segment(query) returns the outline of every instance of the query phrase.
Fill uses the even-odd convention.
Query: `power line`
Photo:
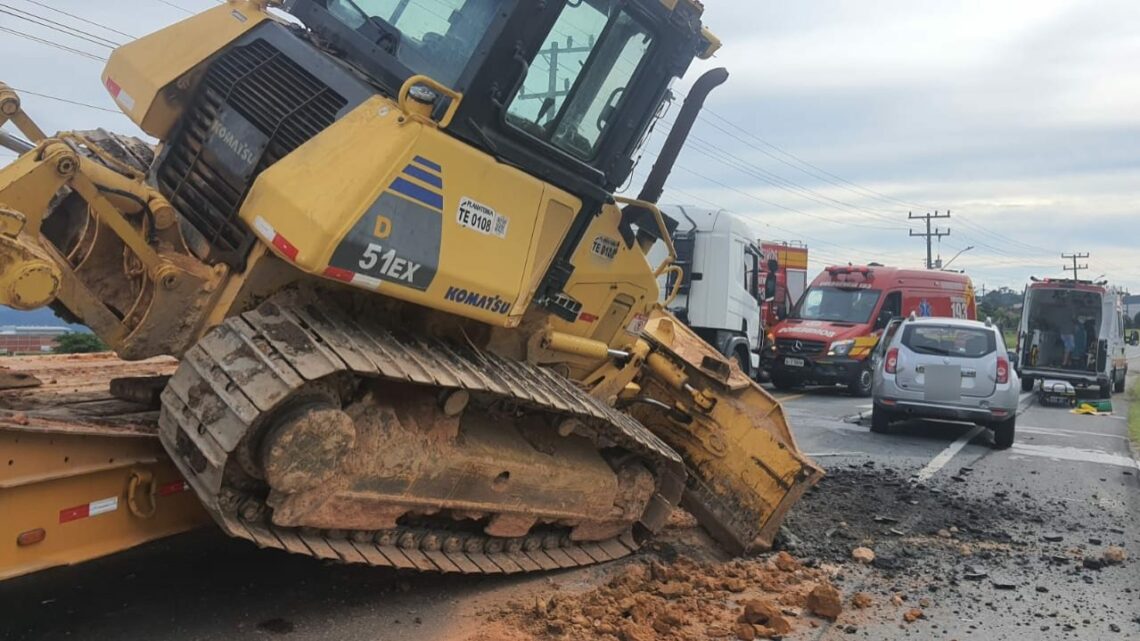
[[[120,110],[108,108],[47,94],[35,92],[29,90],[12,87],[13,90],[19,93],[35,96],[47,99],[106,112],[122,115]]]
[[[41,2],[37,0],[23,0],[23,1],[55,12],[109,31],[135,40],[138,37],[130,34],[77,15],[64,11]]]
[[[109,49],[114,49],[119,43],[96,36],[87,32],[58,23],[27,12],[23,12],[8,5],[0,4],[0,14],[5,14],[41,27],[47,29]]]
[[[173,3],[166,0],[156,0],[156,1],[173,8],[188,14],[193,15],[195,14],[195,12]]]
[[[8,33],[42,44],[58,49],[79,55],[97,61],[106,62],[107,58],[85,51],[67,46],[54,41],[38,37],[21,31],[0,26],[0,32]]]

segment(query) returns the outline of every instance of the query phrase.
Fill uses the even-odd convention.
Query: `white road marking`
[[[1094,437],[1109,438],[1128,441],[1128,437],[1119,435],[1094,432],[1069,430],[1053,428],[1022,426],[1018,425],[1016,429],[1018,433],[1048,434],[1066,438],[1081,437]]]
[[[865,405],[860,405],[856,406],[856,409],[871,409],[873,408],[873,404],[863,404]]]
[[[1061,460],[1096,463],[1140,470],[1140,462],[1128,456],[1113,454],[1101,451],[1069,447],[1022,444],[1015,443],[1011,449],[1012,453],[1020,455],[1047,458],[1054,460]]]
[[[971,430],[959,438],[951,444],[930,461],[923,469],[919,471],[915,478],[919,481],[924,481],[929,479],[939,470],[947,464],[959,451],[985,428],[978,426],[974,426]]]

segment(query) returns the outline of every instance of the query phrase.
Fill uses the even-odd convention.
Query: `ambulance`
[[[884,329],[892,318],[914,314],[919,317],[947,317],[976,319],[976,304],[972,282],[965,274],[948,271],[901,269],[872,263],[864,266],[830,266],[816,277],[785,320],[772,330],[771,375],[773,385],[778,389],[788,389],[805,384],[844,385],[852,395],[865,397],[870,395],[873,380],[870,356]]]

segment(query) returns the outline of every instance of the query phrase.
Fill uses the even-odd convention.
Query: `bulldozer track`
[[[660,529],[672,508],[679,504],[686,476],[681,457],[632,417],[612,409],[558,374],[532,364],[507,359],[471,346],[389,329],[376,318],[356,317],[312,293],[290,290],[273,297],[254,310],[229,319],[206,334],[185,356],[163,393],[158,436],[217,523],[232,536],[248,539],[260,546],[331,560],[425,571],[472,573],[509,573],[575,567],[612,560],[633,553],[640,544],[632,529],[610,540],[587,542],[573,541],[562,531],[550,529],[511,539],[436,527],[405,527],[376,531],[319,530],[272,524],[269,507],[257,495],[226,485],[226,468],[241,440],[257,426],[259,420],[307,383],[340,373],[475,392],[515,403],[522,409],[561,414],[581,421],[598,447],[617,446],[638,456],[652,467],[657,487],[639,523],[649,534]]]

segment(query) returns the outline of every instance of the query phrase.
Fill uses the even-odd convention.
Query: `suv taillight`
[[[996,382],[1000,384],[1004,384],[1009,382],[1009,363],[1007,359],[999,356],[997,363],[996,378]]]
[[[887,353],[885,363],[885,372],[889,374],[895,374],[897,370],[899,352],[898,348],[891,348]]]

